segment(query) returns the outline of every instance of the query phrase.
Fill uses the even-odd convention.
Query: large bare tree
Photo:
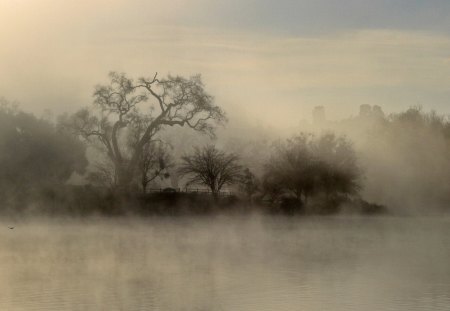
[[[170,75],[165,78],[159,79],[156,74],[151,78],[142,77],[135,81],[122,73],[111,72],[109,76],[111,82],[107,85],[100,85],[95,88],[93,107],[80,110],[66,120],[67,124],[79,135],[89,142],[95,142],[101,145],[114,165],[119,186],[126,189],[132,180],[146,147],[165,126],[186,126],[200,132],[214,136],[214,124],[220,124],[226,121],[225,114],[222,109],[214,104],[213,97],[205,91],[199,74],[188,78]],[[127,130],[136,134],[132,144],[125,142],[130,136],[124,134]]]

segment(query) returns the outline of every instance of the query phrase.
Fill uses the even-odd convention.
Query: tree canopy
[[[358,180],[361,174],[356,162],[356,155],[349,141],[343,137],[338,137],[334,134],[329,133],[318,136],[304,133],[284,142],[279,142],[275,147],[271,158],[265,166],[264,187],[269,196],[292,195],[300,202],[306,202],[309,196],[319,193],[324,193],[327,197],[336,194],[354,194],[359,187]]]
[[[109,76],[111,82],[107,85],[100,85],[95,88],[93,107],[80,110],[64,121],[70,128],[88,142],[95,142],[101,145],[114,166],[116,177],[120,185],[126,186],[131,182],[146,145],[150,143],[163,128],[169,126],[185,126],[202,133],[214,136],[214,125],[226,122],[225,114],[221,108],[214,104],[213,97],[205,91],[200,75],[196,75],[189,78],[169,75],[165,78],[159,79],[156,74],[151,78],[141,77],[136,81],[121,73],[112,72]],[[131,144],[127,139],[133,139]]]

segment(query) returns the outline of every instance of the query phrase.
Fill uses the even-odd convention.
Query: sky
[[[134,77],[172,74],[189,75],[201,73],[207,89],[232,118],[279,127],[292,127],[310,118],[313,106],[324,105],[330,120],[357,114],[360,104],[380,105],[386,113],[404,110],[411,106],[421,105],[426,110],[434,109],[442,113],[450,112],[450,0],[316,0],[312,1],[300,0],[240,0],[217,1],[209,0],[81,0],[75,1],[53,0],[0,0],[0,97],[19,102],[21,108],[39,115],[50,109],[55,114],[73,111],[91,104],[94,85],[107,82],[107,74],[111,71],[124,72]]]

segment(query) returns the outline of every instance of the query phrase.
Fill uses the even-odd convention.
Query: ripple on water
[[[113,221],[62,224],[56,222],[23,224],[19,234],[3,236],[0,242],[0,310],[236,310],[381,311],[450,310],[450,249],[446,246],[450,240],[450,227],[447,219],[388,219],[353,219],[331,218],[324,220],[291,220],[270,218],[233,221],[229,219],[215,219],[172,221],[122,221],[118,224]]]

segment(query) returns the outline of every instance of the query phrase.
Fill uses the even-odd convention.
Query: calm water
[[[2,222],[0,229],[0,310],[296,310],[319,311],[446,310],[450,310],[450,218],[344,218],[289,219],[254,216],[250,217],[225,217],[194,219],[187,218],[175,219],[61,221],[51,220],[15,222],[13,231],[7,228],[12,222]]]

